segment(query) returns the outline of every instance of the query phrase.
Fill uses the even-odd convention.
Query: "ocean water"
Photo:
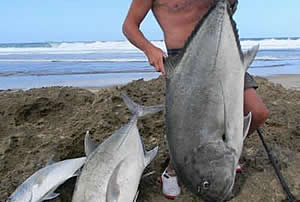
[[[99,87],[124,84],[137,79],[142,79],[147,80],[158,77],[160,74],[156,72],[153,67],[149,65],[147,59],[143,53],[133,46],[127,41],[94,41],[92,42],[60,42],[0,44],[0,90],[13,89],[25,89],[53,86]],[[292,38],[263,38],[241,39],[242,50],[246,50],[255,45],[260,44],[260,50],[254,62],[248,71],[253,75],[264,76],[269,76],[279,74],[300,74],[300,37]],[[157,46],[166,51],[163,41],[151,41]]]

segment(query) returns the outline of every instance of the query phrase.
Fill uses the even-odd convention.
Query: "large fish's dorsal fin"
[[[252,114],[250,111],[247,116],[244,117],[244,122],[243,126],[244,124],[243,131],[243,138],[244,140],[247,136],[250,126],[252,118]]]
[[[124,161],[123,159],[115,168],[111,175],[111,176],[108,182],[106,196],[106,202],[118,202],[120,197],[120,186],[117,181],[119,173],[121,166]]]
[[[243,58],[245,71],[247,71],[247,70],[250,66],[251,64],[254,60],[257,53],[259,49],[259,45],[257,45],[255,46],[243,53]]]
[[[93,141],[90,137],[89,131],[87,131],[85,136],[84,145],[85,152],[86,156],[90,155],[97,147],[99,144],[95,141]]]
[[[135,102],[130,99],[126,93],[127,92],[122,91],[121,93],[121,97],[122,97],[125,103],[131,112],[135,115],[137,115],[137,117],[141,117],[145,116],[149,114],[153,114],[155,113],[163,110],[165,106],[163,104],[161,105],[157,105],[148,107],[139,105],[135,103]]]
[[[148,151],[145,151],[144,163],[145,167],[149,165],[152,160],[153,160],[156,155],[158,151],[158,146],[155,147],[155,148],[150,151],[146,152]]]
[[[165,68],[167,78],[170,78],[173,73],[175,70],[177,65],[180,61],[183,55],[182,49],[177,55],[166,57],[168,58],[164,58],[164,70]]]

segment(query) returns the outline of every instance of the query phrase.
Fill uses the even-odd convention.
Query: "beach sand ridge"
[[[126,91],[135,102],[146,106],[165,103],[165,83],[161,77],[150,81],[136,80],[124,86],[97,89],[92,92],[86,89],[69,87],[56,87],[33,89],[26,91],[17,91],[13,92],[7,91],[0,92],[0,171],[1,175],[0,184],[0,201],[4,202],[11,193],[28,177],[36,171],[46,165],[47,161],[52,158],[60,160],[84,156],[83,141],[86,131],[90,130],[92,138],[101,142],[128,121],[131,115],[120,96],[120,91]],[[276,157],[282,172],[290,187],[293,194],[300,200],[300,91],[285,88],[279,84],[272,83],[265,78],[256,77],[259,87],[258,91],[270,111],[270,116],[262,128],[266,139]],[[284,200],[285,196],[276,176],[273,168],[269,161],[258,135],[256,133],[247,138],[240,162],[243,166],[244,172],[237,175],[232,202],[245,201],[251,202],[262,201],[267,202]],[[145,169],[145,173],[155,171],[155,173],[141,180],[138,202],[159,202],[170,201],[163,197],[160,185],[157,180],[161,173],[165,168],[169,160],[167,144],[165,137],[165,125],[164,112],[160,112],[152,116],[138,121],[138,127],[147,151],[158,145],[159,153],[150,165]],[[69,180],[56,191],[61,194],[58,198],[50,201],[70,202],[76,179],[74,178]],[[200,201],[182,186],[184,192],[174,201],[195,202]]]

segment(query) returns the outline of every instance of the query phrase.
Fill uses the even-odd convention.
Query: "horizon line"
[[[19,42],[21,41],[13,42],[1,42],[0,40],[0,44],[4,45],[7,44],[35,44],[54,43],[69,43],[80,42],[84,43],[103,42],[120,42],[129,41],[126,39],[118,39],[114,40],[69,40],[71,41],[65,40],[59,40],[55,41],[51,40],[47,41],[30,41],[24,42],[26,41]],[[271,36],[269,37],[241,37],[238,39],[243,40],[251,39],[253,40],[258,39],[256,40],[267,39],[300,39],[300,36],[275,36],[271,37]],[[148,41],[164,41],[164,39],[152,39]]]

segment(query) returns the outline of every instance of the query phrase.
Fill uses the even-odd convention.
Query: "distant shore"
[[[279,75],[274,75],[267,77],[266,78],[270,81],[277,84],[280,84],[286,88],[298,90],[300,90],[300,74],[281,74]]]

